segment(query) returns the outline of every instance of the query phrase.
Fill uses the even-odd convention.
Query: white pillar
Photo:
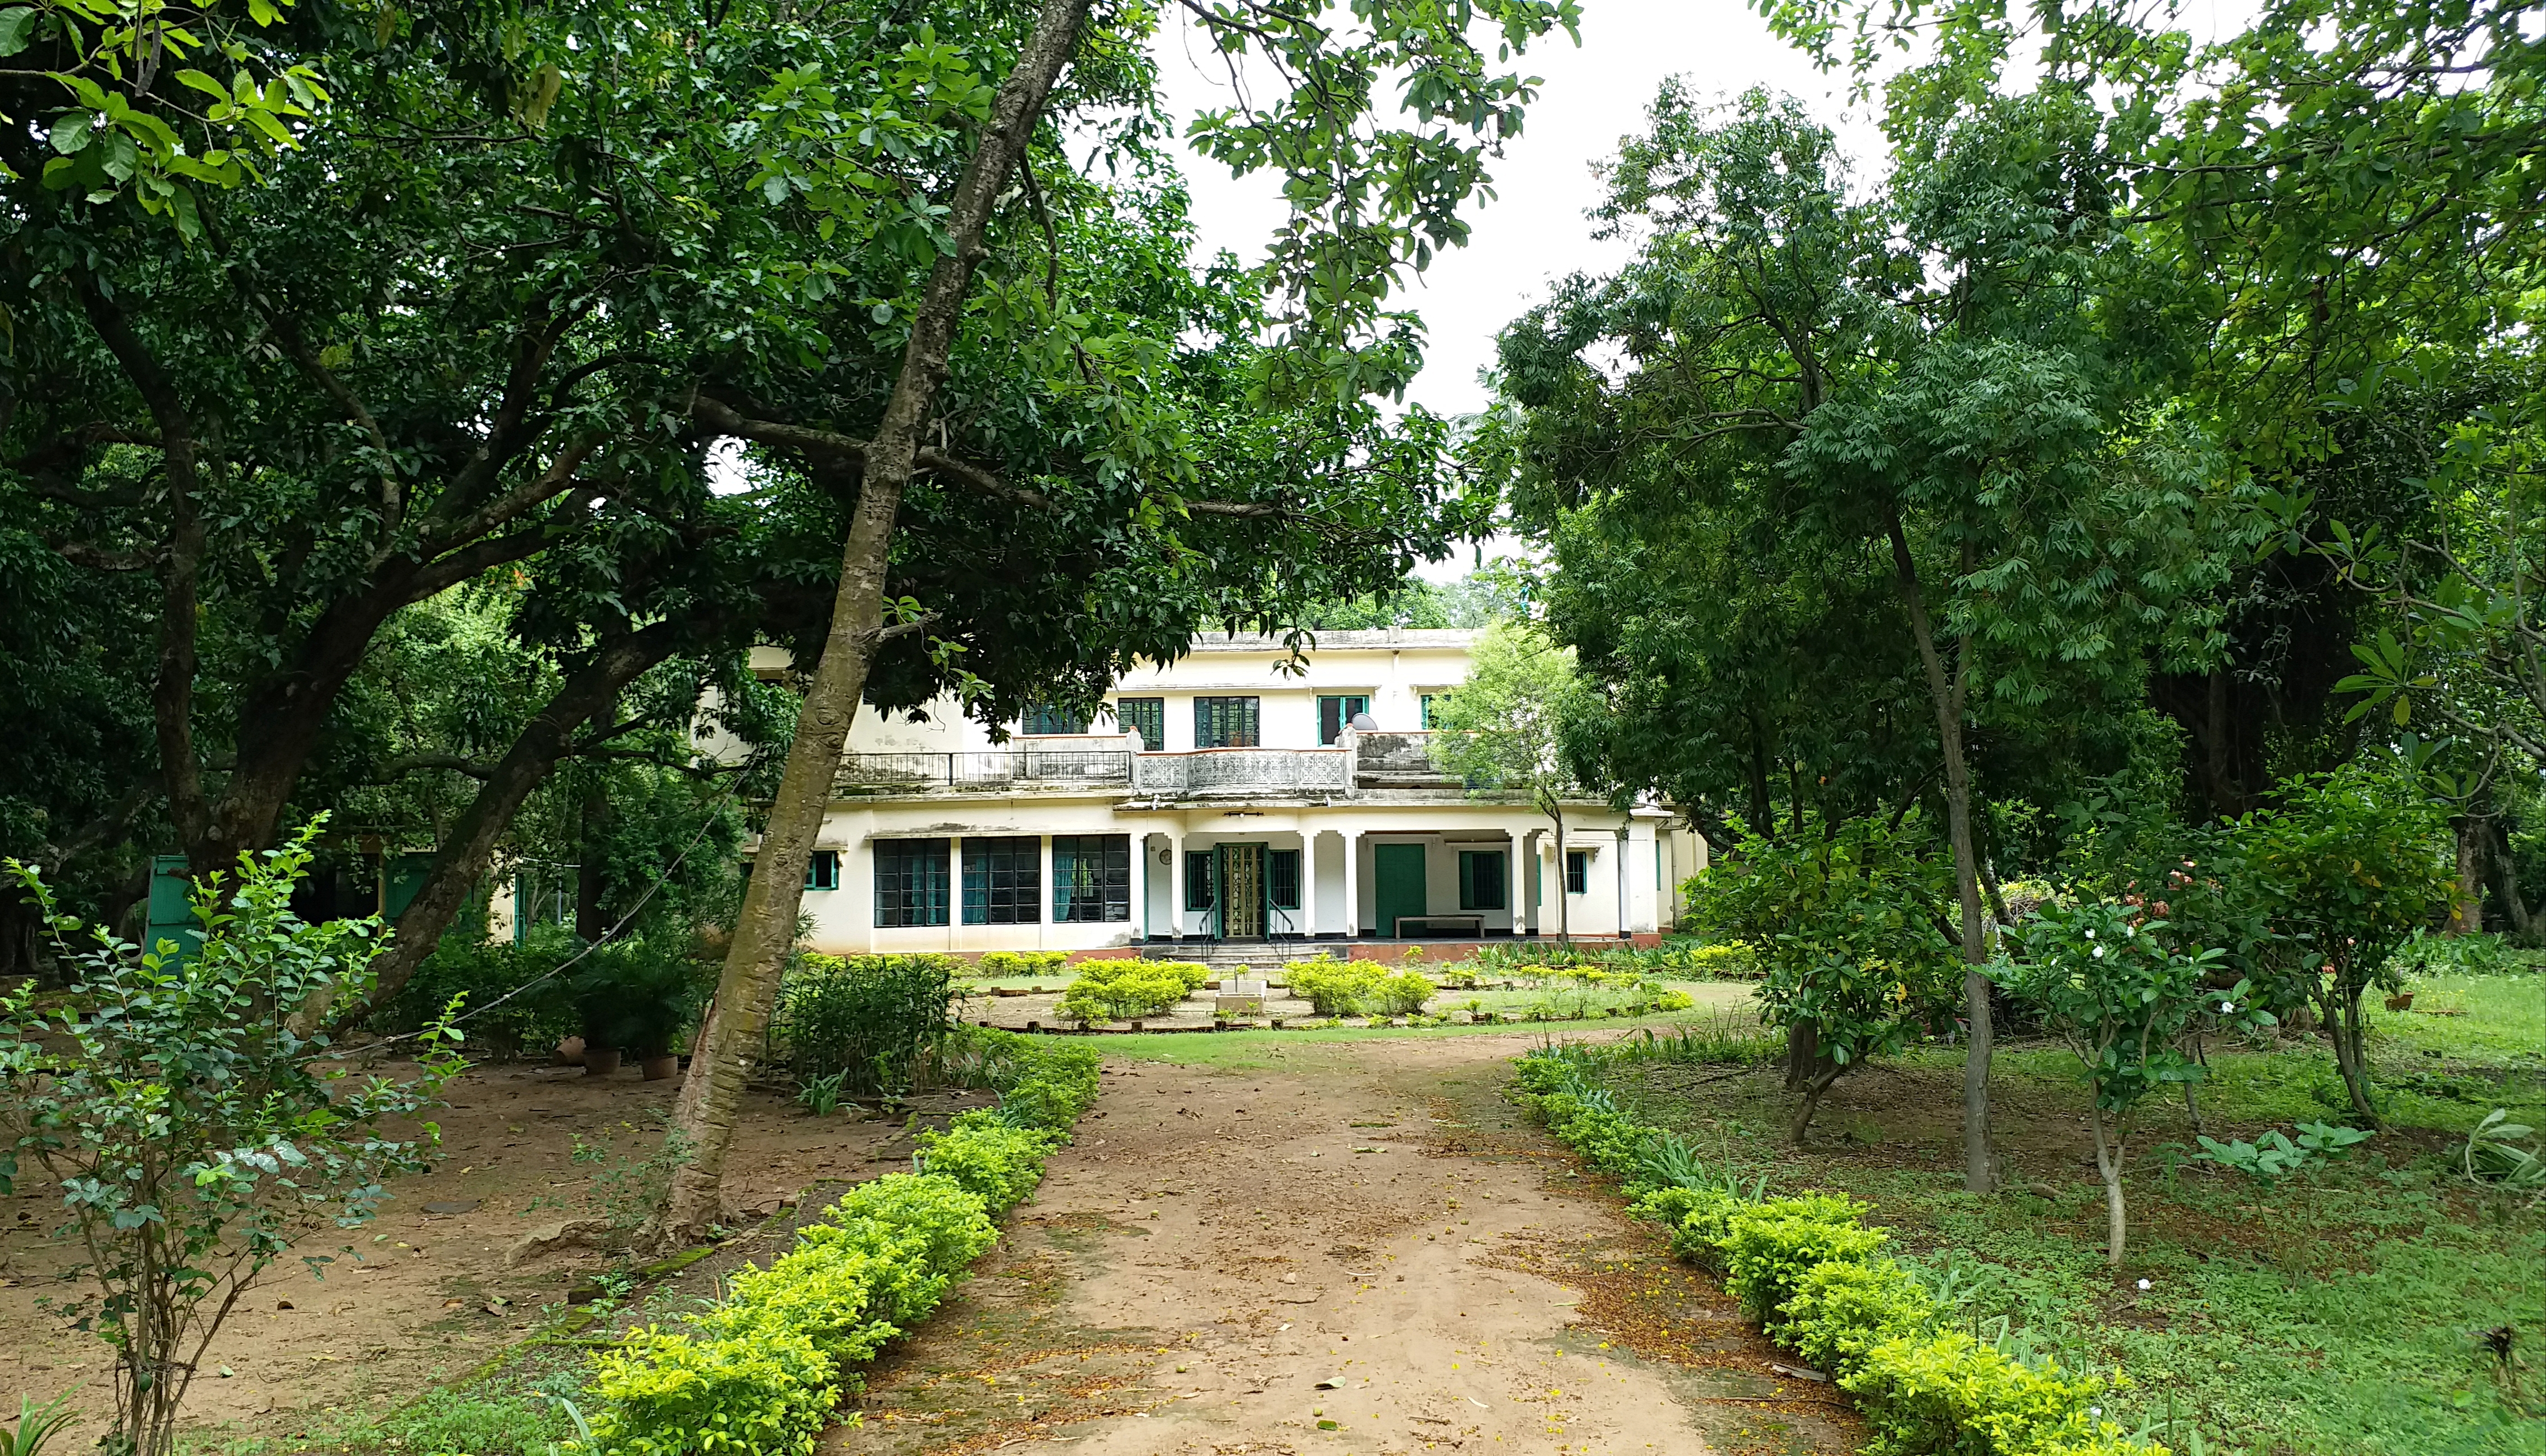
[[[963,836],[949,836],[949,918],[945,930],[945,949],[952,952],[961,950],[964,926],[965,890]]]
[[[1662,874],[1658,844],[1654,820],[1634,817],[1629,823],[1625,848],[1629,852],[1629,917],[1626,928],[1635,933],[1655,933],[1660,922]]]
[[[1506,853],[1503,892],[1512,934],[1519,935],[1524,930],[1523,893],[1523,859],[1525,832],[1518,829],[1507,830],[1508,849]]]
[[[1170,824],[1165,832],[1167,844],[1167,932],[1172,938],[1181,939],[1184,933],[1185,920],[1184,891],[1184,838],[1181,824]]]
[[[1361,837],[1359,831],[1342,831],[1344,903],[1343,910],[1343,930],[1346,940],[1358,938],[1360,923],[1359,904],[1358,846]]]
[[[1037,948],[1051,948],[1057,930],[1058,885],[1056,880],[1053,837],[1049,835],[1038,836],[1039,853],[1039,901],[1037,911]]]

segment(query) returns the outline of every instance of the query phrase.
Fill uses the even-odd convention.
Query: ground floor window
[[[1565,857],[1565,875],[1567,892],[1570,894],[1583,894],[1587,892],[1590,852],[1586,850],[1568,850]]]
[[[875,868],[875,924],[879,927],[931,927],[948,925],[951,898],[950,842],[946,838],[926,839],[882,839],[871,842]]]
[[[1185,866],[1185,907],[1189,910],[1210,910],[1216,902],[1215,888],[1216,880],[1215,850],[1187,851]]]
[[[809,857],[804,886],[806,891],[835,891],[839,884],[839,853],[834,850],[817,850]]]
[[[1049,704],[1038,704],[1029,708],[1023,720],[1023,732],[1028,735],[1077,735],[1087,732],[1088,722],[1084,714],[1075,709]]]
[[[1130,837],[1123,835],[1091,836],[1056,836],[1053,842],[1054,869],[1054,919],[1056,923],[1122,922],[1130,920]]]
[[[1037,838],[967,838],[963,843],[964,876],[964,923],[968,925],[1035,924],[1040,920],[1041,886],[1041,841]]]
[[[1275,908],[1295,911],[1301,909],[1301,876],[1302,850],[1277,849],[1267,851],[1267,884],[1270,903]]]
[[[1500,911],[1508,908],[1505,852],[1500,850],[1461,850],[1460,855],[1460,909],[1470,911]]]

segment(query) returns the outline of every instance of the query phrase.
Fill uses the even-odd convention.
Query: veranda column
[[[1166,885],[1167,933],[1174,939],[1180,940],[1184,933],[1183,876],[1184,872],[1184,837],[1181,824],[1171,824],[1166,831],[1167,850]]]
[[[1358,843],[1361,836],[1358,831],[1347,830],[1341,833],[1343,852],[1343,930],[1347,940],[1358,938],[1360,923],[1359,905]]]
[[[1523,932],[1525,919],[1521,891],[1525,835],[1520,829],[1507,830],[1508,849],[1505,859],[1505,878],[1503,896],[1510,923],[1511,933],[1517,936]]]
[[[965,889],[963,836],[957,835],[948,838],[949,899],[945,931],[945,949],[951,953],[962,949],[965,909]]]

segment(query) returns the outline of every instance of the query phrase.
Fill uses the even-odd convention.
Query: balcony
[[[1229,748],[1177,753],[1144,753],[1132,759],[1132,790],[1136,795],[1165,798],[1254,798],[1272,796],[1349,794],[1353,786],[1352,752],[1343,748],[1305,750],[1254,748]]]
[[[1031,749],[959,752],[846,753],[834,784],[841,797],[868,797],[935,793],[972,793],[1123,791],[1132,783],[1132,755],[1122,750]]]

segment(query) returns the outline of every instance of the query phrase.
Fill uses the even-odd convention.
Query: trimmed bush
[[[925,1132],[920,1135],[918,1161],[923,1172],[945,1175],[982,1199],[991,1215],[999,1215],[1025,1198],[1041,1180],[1045,1158],[1054,1143],[1054,1136],[1041,1130],[1008,1124],[989,1111],[976,1110],[961,1114],[946,1133]]]
[[[1865,1206],[1841,1195],[1811,1195],[1769,1201],[1732,1214],[1720,1243],[1729,1291],[1741,1300],[1746,1311],[1772,1328],[1779,1324],[1804,1275],[1817,1265],[1833,1259],[1856,1261],[1867,1259],[1888,1241],[1885,1231],[1863,1228],[1857,1221]]]
[[[1295,963],[1289,970],[1289,984],[1293,995],[1310,1002],[1316,1014],[1330,1016],[1362,1015],[1371,1007],[1384,1001],[1392,975],[1384,965],[1365,961],[1311,961]],[[1431,983],[1414,974],[1428,988]]]
[[[839,1398],[833,1364],[806,1336],[772,1334],[763,1338],[702,1340],[649,1326],[631,1332],[618,1346],[595,1357],[595,1388],[604,1405],[592,1423],[593,1447],[606,1456],[808,1456]]]
[[[1796,1281],[1782,1320],[1771,1333],[1816,1368],[1833,1372],[1851,1371],[1875,1344],[1926,1330],[1937,1312],[1932,1297],[1913,1274],[1891,1257],[1863,1261],[1832,1259],[1808,1268]]]
[[[1434,982],[1414,971],[1406,970],[1387,978],[1380,984],[1376,999],[1381,1012],[1391,1015],[1419,1014],[1438,989]]]
[[[1128,959],[1082,961],[1076,978],[1064,992],[1057,1010],[1061,1016],[1084,1025],[1095,1021],[1128,1019],[1164,1012],[1212,979],[1211,969],[1201,964]]]
[[[2049,1456],[2053,1452],[2130,1451],[2117,1426],[2087,1414],[2090,1403],[2103,1393],[2106,1383],[2091,1376],[2064,1376],[2055,1365],[2036,1370],[1962,1332],[1884,1340],[1867,1351],[1858,1369],[1839,1380],[1842,1388],[1859,1397],[1877,1438],[1866,1448],[1868,1456]]]
[[[992,951],[982,954],[975,964],[974,973],[984,978],[1037,977],[1058,972],[1067,961],[1069,951]]]
[[[1754,979],[1763,974],[1755,947],[1743,941],[1733,940],[1708,944],[1697,948],[1687,955],[1688,969],[1696,975],[1717,979]]]

